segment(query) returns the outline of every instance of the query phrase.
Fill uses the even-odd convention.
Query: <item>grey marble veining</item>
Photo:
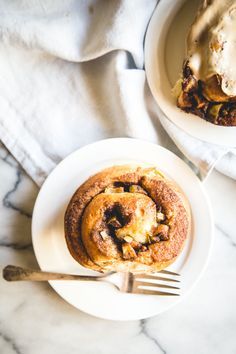
[[[236,294],[236,225],[235,216],[236,182],[218,173],[214,172],[204,184],[211,198],[216,224],[216,231],[215,240],[209,265],[203,277],[193,291],[177,306],[163,314],[146,320],[126,322],[116,322],[97,319],[79,311],[68,304],[57,295],[48,284],[40,283],[8,283],[0,278],[0,354],[50,354],[59,353],[82,354],[103,353],[116,354],[127,353],[134,354],[138,353],[175,354],[209,354],[236,353],[236,308],[235,304]],[[0,262],[1,268],[8,263],[31,267],[38,267],[33,251],[31,241],[31,216],[34,203],[39,189],[25,174],[5,149],[0,147]]]

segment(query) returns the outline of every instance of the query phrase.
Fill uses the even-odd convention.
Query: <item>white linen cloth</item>
[[[217,168],[229,176],[236,178],[236,153],[234,148],[229,152],[224,148],[203,142],[189,136],[167,120],[152,99],[145,77],[143,44],[146,28],[157,2],[153,0],[67,0],[16,1],[0,0],[0,139],[38,185],[41,185],[45,178],[58,162],[74,150],[86,144],[103,138],[125,136],[140,138],[160,144],[178,153],[182,152],[198,168],[201,175],[205,176],[218,161]],[[180,151],[174,145],[170,139],[174,141]]]

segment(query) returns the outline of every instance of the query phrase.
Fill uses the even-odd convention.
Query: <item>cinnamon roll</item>
[[[187,55],[183,67],[183,72],[182,79],[178,82],[177,87],[181,84],[180,91],[178,94],[177,105],[183,110],[194,114],[216,125],[229,126],[236,126],[236,69],[235,65],[236,47],[236,0],[202,0],[197,14],[195,20],[190,29],[187,40]]]
[[[147,168],[128,165],[124,166],[116,166],[108,168],[91,177],[77,189],[70,201],[65,214],[65,235],[68,248],[71,254],[82,266],[102,272],[109,271],[149,272],[161,270],[171,264],[181,252],[190,229],[190,214],[187,200],[174,182],[168,179],[154,167]]]

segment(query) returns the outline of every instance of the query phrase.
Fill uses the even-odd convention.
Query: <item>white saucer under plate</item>
[[[211,248],[213,231],[213,220],[210,205],[202,184],[190,168],[178,157],[164,148],[155,144],[139,140],[127,138],[117,138],[104,140],[88,145],[74,152],[61,162],[53,171],[42,186],[35,204],[32,223],[32,231],[33,245],[37,260],[41,269],[51,271],[80,274],[94,274],[94,272],[84,268],[74,260],[68,251],[64,236],[64,227],[63,223],[65,210],[72,195],[82,182],[98,171],[108,166],[127,163],[155,165],[168,176],[176,181],[187,197],[191,205],[192,217],[192,233],[177,261],[171,265],[169,269],[181,273],[181,297],[169,297],[126,294],[119,292],[113,285],[92,282],[60,281],[50,281],[51,285],[58,294],[68,302],[77,308],[92,315],[102,318],[116,320],[135,320],[149,317],[161,313],[177,303],[187,294],[200,277],[206,266]]]
[[[185,46],[187,33],[194,18],[199,4],[199,0],[161,0],[158,4],[151,19],[147,32],[145,42],[145,66],[148,82],[152,93],[161,110],[165,113],[168,118],[180,128],[189,134],[199,139],[212,143],[229,147],[236,146],[236,127],[224,127],[214,125],[192,114],[188,114],[176,107],[176,99],[172,93],[172,89],[181,74],[183,61],[185,56]]]

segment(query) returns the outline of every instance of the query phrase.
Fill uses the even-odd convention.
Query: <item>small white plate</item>
[[[216,144],[226,146],[236,146],[236,127],[224,127],[214,125],[192,114],[186,113],[176,107],[176,100],[171,91],[177,80],[181,77],[182,66],[185,55],[185,43],[187,34],[191,24],[196,14],[199,0],[193,0],[189,1],[183,0],[161,0],[157,6],[152,17],[147,31],[145,43],[145,65],[148,82],[152,93],[156,101],[161,109],[172,122],[189,134],[199,139]]]
[[[164,297],[127,294],[121,293],[110,284],[67,281],[51,281],[50,284],[60,296],[79,309],[92,315],[106,319],[121,320],[135,320],[149,317],[161,313],[181,300],[193,286],[199,278],[206,266],[212,242],[213,222],[209,202],[201,183],[189,167],[178,157],[166,149],[155,144],[134,139],[124,138],[103,140],[86,146],[72,153],[57,166],[47,179],[41,189],[35,204],[32,223],[32,234],[34,251],[41,269],[59,272],[83,274],[93,274],[95,273],[80,266],[72,257],[67,248],[64,235],[64,213],[70,199],[75,191],[87,178],[103,168],[117,164],[132,163],[149,164],[154,165],[176,181],[187,197],[191,205],[193,222],[191,236],[188,240],[183,251],[176,262],[169,269],[181,273],[181,297]]]

